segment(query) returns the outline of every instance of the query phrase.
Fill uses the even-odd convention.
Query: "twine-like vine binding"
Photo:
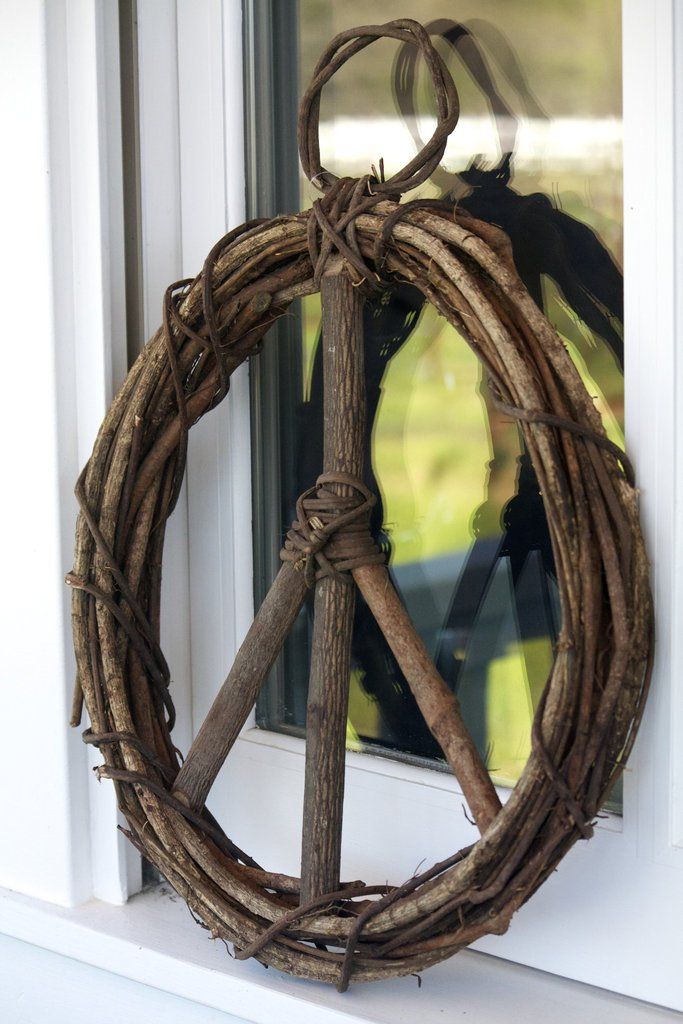
[[[79,724],[84,699],[91,724],[83,739],[98,746],[105,760],[98,774],[114,781],[130,840],[160,870],[213,935],[234,943],[238,957],[252,956],[288,972],[338,985],[415,972],[446,958],[484,934],[504,932],[517,908],[542,884],[577,839],[589,837],[595,815],[622,771],[636,735],[649,683],[652,652],[652,605],[633,472],[624,454],[606,438],[600,418],[563,344],[520,282],[503,232],[445,203],[421,200],[398,205],[396,199],[435,170],[457,117],[457,95],[449,75],[421,25],[406,20],[342,32],[322,55],[300,109],[299,136],[303,168],[324,193],[311,212],[244,224],[215,244],[197,278],[174,283],[165,294],[162,324],[131,370],[104,421],[76,490],[80,507],[73,572],[73,623],[78,672],[72,724]],[[183,480],[189,428],[226,396],[233,371],[260,348],[270,326],[297,299],[315,292],[333,260],[340,258],[362,288],[410,282],[472,346],[490,383],[498,407],[518,422],[541,488],[553,545],[562,617],[555,661],[534,718],[531,755],[515,789],[476,842],[397,887],[353,882],[303,901],[299,879],[266,870],[228,838],[203,804],[180,787],[181,764],[171,736],[174,719],[170,672],[159,643],[162,556],[165,528]],[[374,173],[354,182],[335,178],[320,163],[317,129],[321,88],[347,59],[376,39],[388,36],[418,46],[429,67],[437,101],[438,127],[424,151],[393,177]],[[366,526],[372,498],[357,478],[336,478],[302,496],[285,548],[281,590],[303,602],[307,578],[348,573],[368,586],[380,565]],[[230,734],[237,736],[257,684],[238,657],[232,671]],[[427,662],[414,661],[426,713],[438,687]],[[445,749],[459,750],[448,727],[438,737]],[[326,491],[343,485],[353,494],[342,503]]]
[[[297,517],[288,533],[280,555],[283,561],[292,563],[305,572],[307,587],[326,576],[330,576],[343,582],[350,582],[349,571],[365,565],[384,563],[384,555],[377,547],[370,531],[370,513],[377,500],[360,480],[346,473],[321,474],[314,486],[300,496],[296,504]],[[329,488],[335,484],[347,488],[351,493],[343,496]]]

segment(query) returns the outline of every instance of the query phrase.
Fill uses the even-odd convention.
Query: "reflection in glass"
[[[517,426],[493,409],[479,365],[467,342],[406,284],[365,305],[365,331],[368,422],[366,483],[380,496],[372,525],[406,606],[444,678],[459,696],[466,721],[497,782],[514,785],[529,753],[531,719],[552,662],[558,619],[555,572],[549,535],[537,482]],[[461,97],[462,115],[440,169],[420,194],[447,198],[509,233],[518,270],[532,296],[560,332],[600,410],[611,439],[623,444],[623,377],[621,229],[620,5],[613,0],[534,4],[516,0],[448,3],[423,1],[420,13],[450,66]],[[431,133],[427,78],[411,50],[382,42],[354,58],[323,97],[321,125],[323,162],[338,174],[362,174],[382,156],[389,171],[405,162]],[[350,746],[438,761],[441,754],[422,720],[401,673],[361,598],[356,613],[348,739]],[[292,518],[296,496],[316,479],[322,463],[322,372],[319,341],[320,301],[314,297],[301,304],[297,361],[301,369],[294,409],[282,403],[280,416],[289,418],[281,484],[283,530]],[[299,0],[301,74],[305,80],[323,44],[342,27],[410,15],[411,3],[385,2],[332,4]],[[264,726],[299,731],[304,727],[311,619],[309,607],[300,617],[286,650],[282,690],[260,715]],[[310,185],[302,181],[301,208],[310,204]]]

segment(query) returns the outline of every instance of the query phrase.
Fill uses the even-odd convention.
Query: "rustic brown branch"
[[[282,567],[260,608],[235,659],[234,663],[192,745],[175,782],[174,795],[196,810],[202,807],[217,775],[247,719],[262,685],[274,663],[303,603],[306,591],[303,573],[287,562]]]
[[[306,763],[301,866],[302,900],[307,901],[338,888],[340,875],[341,840],[346,728],[350,674],[350,659],[356,588],[329,575],[316,586],[306,729]],[[362,476],[365,432],[365,398],[362,296],[342,267],[338,265],[324,274],[321,287],[324,396],[323,472]],[[349,492],[345,485],[329,485],[343,497]]]
[[[380,565],[368,565],[353,570],[353,577],[393,652],[424,718],[460,784],[481,833],[493,822],[500,809],[501,804],[486,768],[462,719],[458,701],[437,671],[403,604],[397,594],[385,567]]]

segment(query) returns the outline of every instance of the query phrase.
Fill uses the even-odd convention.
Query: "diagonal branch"
[[[488,772],[462,718],[458,701],[435,667],[392,583],[387,569],[381,565],[368,565],[353,570],[353,577],[382,631],[404,674],[427,725],[441,748],[459,783],[481,834],[490,825],[501,808],[501,804]]]
[[[238,652],[233,665],[195,739],[176,779],[173,795],[197,811],[203,806],[213,783],[241,730],[300,610],[307,590],[304,575],[290,563],[284,563],[258,612]]]

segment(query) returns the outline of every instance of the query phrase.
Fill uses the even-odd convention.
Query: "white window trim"
[[[11,683],[21,680],[22,696],[3,688],[3,778],[11,778],[21,764],[24,791],[3,792],[3,813],[16,835],[32,835],[37,852],[9,847],[0,853],[0,879],[27,897],[5,892],[0,904],[0,931],[254,1020],[405,1020],[434,1013],[462,989],[463,965],[488,964],[472,1012],[499,986],[500,1009],[478,1020],[510,1020],[501,977],[526,976],[529,1007],[545,976],[469,952],[436,970],[447,979],[436,1004],[412,1001],[405,987],[363,988],[363,1006],[269,971],[228,961],[221,946],[217,956],[188,916],[184,927],[171,900],[162,912],[149,895],[112,909],[139,885],[137,862],[115,831],[116,811],[112,789],[86,782],[87,753],[66,726],[73,673],[68,603],[59,578],[70,563],[75,505],[70,492],[124,365],[120,119],[116,82],[118,47],[115,5],[86,0],[10,0],[14,37],[1,65],[23,104],[7,114],[10,135],[21,139],[23,162],[0,189],[15,236],[3,280],[16,282],[18,269],[32,260],[33,278],[16,283],[15,304],[20,311],[34,308],[33,335],[43,339],[30,418],[35,429],[20,455],[31,467],[11,534],[9,577],[18,608],[36,602],[34,579],[48,579],[39,612],[43,630],[38,658],[26,658],[27,647],[14,653],[24,623],[13,619],[7,653]],[[674,0],[624,0],[627,365],[627,428],[641,486],[658,609],[658,662],[655,687],[626,784],[624,830],[603,833],[571,856],[568,874],[594,869],[591,851],[607,843],[669,869],[679,893],[683,847],[683,694],[673,695],[670,681],[681,677],[681,642],[672,624],[680,620],[683,553],[673,515],[683,482],[680,450],[673,443],[675,391],[683,386],[674,352],[674,180],[673,114],[683,140],[681,110],[674,111],[674,45],[683,54],[683,40]],[[238,0],[173,0],[145,3],[165,27],[166,37],[141,25],[141,45],[160,48],[141,83],[143,192],[148,188],[143,235],[147,265],[146,312],[150,328],[167,281],[196,270],[220,230],[244,218],[241,80],[241,12]],[[236,376],[228,401],[191,432],[188,487],[166,547],[165,582],[172,584],[173,602],[166,601],[163,638],[175,675],[182,747],[202,719],[252,618],[251,549],[242,529],[251,518],[248,379],[244,371]],[[238,798],[246,767],[255,786],[286,775],[294,801],[303,770],[302,741],[253,729],[253,721],[235,746],[234,767],[226,767],[227,804]],[[458,784],[434,772],[350,753],[347,791],[360,787],[400,806],[399,792],[451,809]],[[673,1006],[683,1006],[679,977],[672,966],[669,986],[629,985],[627,962],[601,983]],[[495,952],[534,964],[535,952],[519,915],[512,954],[496,944]],[[26,417],[27,399],[9,389],[4,402],[8,437]],[[627,1021],[630,1004],[604,993],[604,1020]],[[48,770],[15,726],[18,717],[31,722],[30,743],[50,754]],[[594,981],[591,963],[556,964],[555,968]],[[563,991],[582,994],[581,985],[550,978]],[[34,549],[33,578],[26,578],[26,552]],[[154,195],[171,197],[170,207],[154,208]],[[552,944],[552,926],[536,941]],[[25,324],[19,316],[15,337],[24,338]],[[49,858],[36,826],[50,839]],[[618,861],[597,858],[602,872]],[[46,291],[36,307],[36,280]],[[552,882],[534,899],[538,910]],[[25,194],[29,203],[11,208]]]
[[[114,391],[125,375],[125,327],[117,15],[116,6],[87,0],[10,0],[2,12],[6,29],[0,37],[3,138],[13,140],[0,170],[3,235],[12,242],[1,247],[3,281],[12,283],[12,304],[5,302],[7,333],[32,361],[31,389],[9,377],[3,390],[2,431],[6,442],[5,468],[13,482],[3,501],[5,610],[0,719],[3,724],[0,773],[15,784],[2,789],[3,820],[12,825],[0,848],[0,876],[5,884],[57,903],[73,904],[93,895],[121,903],[139,882],[139,858],[131,856],[117,830],[116,796],[100,789],[86,767],[95,760],[68,725],[75,668],[70,627],[70,598],[62,578],[71,564],[76,506],[72,488]]]

